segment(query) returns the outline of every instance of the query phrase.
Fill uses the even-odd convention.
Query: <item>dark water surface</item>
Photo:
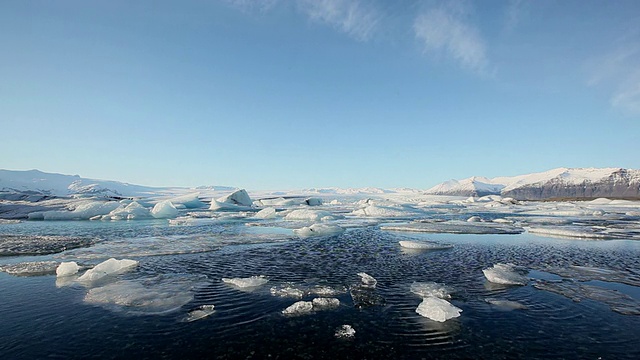
[[[123,225],[61,222],[54,225],[42,223],[17,224],[12,230],[5,226],[1,232],[87,237],[97,241],[105,259],[112,254],[141,261],[137,268],[112,280],[140,281],[164,275],[170,279],[193,279],[192,300],[172,311],[160,314],[142,314],[118,305],[99,306],[85,302],[88,288],[78,284],[57,287],[55,275],[17,277],[0,272],[0,359],[74,359],[251,358],[258,359],[318,358],[417,359],[424,358],[475,359],[640,359],[640,316],[611,310],[623,297],[632,307],[639,301],[640,265],[640,243],[622,240],[604,241],[561,240],[528,235],[483,235],[405,234],[381,231],[376,227],[350,229],[339,236],[297,239],[280,230],[263,231],[231,223],[169,228],[164,222],[141,222],[135,225]],[[336,296],[342,302],[339,308],[296,317],[283,316],[281,311],[298,300],[272,296],[269,289],[287,282],[305,290],[320,285],[343,290],[361,282],[358,273],[364,271],[378,280],[376,289],[366,294],[376,305],[357,308],[348,290]],[[460,317],[439,323],[420,316],[414,311],[422,299],[408,291],[413,281],[443,283],[454,289],[451,302],[463,310]],[[504,286],[488,283],[481,270],[499,262],[509,262],[529,268],[531,280],[528,286]],[[88,263],[98,263],[99,252],[90,247],[42,257],[5,257],[2,262],[83,259]],[[244,291],[221,282],[221,277],[247,277],[265,274],[270,282],[252,291]],[[398,240],[434,240],[455,245],[452,249],[433,251],[402,250]],[[216,311],[209,317],[193,322],[183,322],[188,311],[213,303]],[[603,269],[616,274],[614,283],[584,275],[584,269],[575,266]],[[148,246],[159,238],[174,245],[150,254],[141,254],[136,239]],[[345,323],[357,330],[354,339],[337,339],[333,333]],[[487,299],[517,301],[527,309],[512,309],[487,303]],[[532,285],[547,281],[550,288],[573,289],[574,299],[558,291],[541,290]],[[575,269],[583,274],[568,274],[556,269]],[[127,239],[119,248],[106,246]],[[577,298],[578,288],[587,291]],[[318,296],[308,295],[304,301]]]

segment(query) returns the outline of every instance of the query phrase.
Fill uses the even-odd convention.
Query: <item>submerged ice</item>
[[[262,276],[253,276],[246,278],[222,278],[221,280],[225,283],[233,285],[239,288],[249,288],[261,286],[267,283],[270,280],[261,275]]]

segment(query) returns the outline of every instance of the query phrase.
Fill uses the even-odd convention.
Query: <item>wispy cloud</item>
[[[313,21],[326,24],[358,40],[363,41],[369,40],[375,31],[381,17],[380,12],[373,6],[371,2],[356,0],[298,0],[299,9],[304,13]]]
[[[423,44],[425,52],[438,55],[443,54],[455,60],[464,68],[482,74],[486,73],[488,62],[485,43],[478,29],[468,21],[468,8],[462,3],[447,3],[443,5],[429,8],[416,17],[413,26],[415,36]]]
[[[617,48],[609,53],[591,60],[587,64],[587,70],[589,74],[589,78],[587,84],[591,86],[602,86],[612,89],[612,93],[610,102],[613,107],[632,115],[640,115],[640,43],[631,43]]]
[[[504,28],[506,32],[511,32],[519,25],[527,11],[527,4],[525,0],[509,0],[509,1],[505,10],[505,23]]]
[[[265,12],[273,8],[280,0],[222,0],[226,3],[234,7],[243,11],[250,12],[252,11]]]

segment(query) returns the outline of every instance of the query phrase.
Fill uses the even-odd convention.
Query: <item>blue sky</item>
[[[0,168],[42,170],[149,185],[229,185],[257,189],[370,186],[427,188],[451,178],[508,176],[560,167],[640,167],[640,1],[378,1],[334,0],[204,1],[7,1],[0,2]]]

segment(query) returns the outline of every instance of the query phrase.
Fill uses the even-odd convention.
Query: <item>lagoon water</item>
[[[255,224],[250,219],[233,218],[196,220],[173,226],[166,220],[108,222],[70,221],[9,224],[0,226],[2,243],[28,236],[44,243],[47,236],[63,237],[74,249],[31,256],[28,247],[13,246],[0,257],[0,266],[35,261],[75,261],[88,268],[110,257],[138,260],[137,268],[94,284],[84,284],[50,274],[19,277],[0,271],[0,359],[60,358],[65,359],[251,358],[255,359],[324,358],[413,359],[417,358],[538,359],[560,358],[607,359],[640,359],[637,339],[640,334],[640,243],[632,240],[587,241],[546,238],[527,233],[514,235],[432,234],[388,232],[373,224],[350,225],[343,234],[299,239],[280,221]],[[423,300],[409,291],[412,282],[440,282],[453,289],[451,303],[462,310],[461,316],[441,323],[422,317],[414,311]],[[497,263],[512,263],[527,268],[530,281],[526,286],[508,286],[489,283],[481,271]],[[281,311],[300,299],[310,301],[318,288],[332,290],[332,297],[339,298],[341,306],[300,316],[284,316]],[[220,278],[260,276],[270,279],[264,286],[241,289],[222,282]],[[402,240],[427,241],[453,245],[450,249],[428,250],[404,249],[397,243]],[[358,292],[359,272],[366,272],[377,280],[376,288]],[[303,298],[273,296],[270,289],[287,287],[303,291]],[[192,322],[189,314],[205,305],[215,305],[214,312]],[[351,325],[356,332],[354,338],[337,338],[334,333],[343,325]]]

